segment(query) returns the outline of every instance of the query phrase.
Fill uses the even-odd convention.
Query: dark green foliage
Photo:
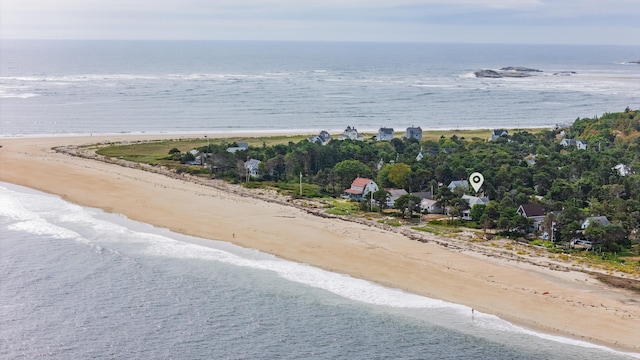
[[[490,205],[471,208],[471,217],[483,228],[498,228],[505,232],[524,232],[532,224],[515,213],[517,206],[535,201],[532,196],[540,196],[557,224],[554,240],[568,241],[575,237],[601,239],[604,251],[613,251],[630,245],[629,234],[640,227],[640,110],[625,109],[622,113],[608,113],[593,119],[577,119],[571,127],[566,129],[543,130],[534,134],[526,131],[516,131],[491,143],[479,138],[468,140],[455,135],[422,142],[412,139],[395,138],[388,142],[335,140],[324,146],[304,140],[296,143],[254,146],[245,151],[227,152],[228,143],[211,144],[198,150],[211,152],[206,170],[215,169],[213,176],[238,181],[239,165],[250,157],[262,161],[262,181],[271,181],[278,186],[298,186],[300,172],[304,178],[304,196],[340,195],[357,176],[375,179],[380,188],[401,187],[411,192],[436,191],[435,198],[441,206],[450,207],[452,216],[459,217],[466,208],[460,193],[453,193],[446,187],[451,181],[465,179],[473,172],[481,172],[486,179],[479,193],[490,198]],[[587,216],[606,216],[613,225],[604,229],[592,229],[585,233],[579,226]],[[589,144],[587,150],[560,146],[561,130],[566,138],[583,139]],[[414,210],[418,200],[412,199],[414,205],[409,205],[409,197],[404,197],[399,208],[405,216]],[[169,159],[188,161],[190,156],[174,147],[169,153]],[[375,203],[384,205],[386,193],[382,190],[374,194]],[[625,164],[631,172],[622,176],[614,166]],[[418,153],[422,153],[420,160],[415,159]],[[191,171],[185,167],[178,171]]]
[[[420,204],[420,198],[409,194],[400,196],[398,199],[396,199],[394,203],[394,207],[400,211],[403,217],[411,219],[414,212],[419,212]]]

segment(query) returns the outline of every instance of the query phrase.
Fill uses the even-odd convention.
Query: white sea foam
[[[307,265],[278,259],[268,260],[261,260],[249,259],[220,250],[203,246],[175,241],[165,237],[151,234],[135,234],[150,241],[147,251],[150,255],[218,261],[238,266],[247,267],[260,270],[273,271],[283,278],[301,284],[324,290],[354,301],[379,306],[409,309],[447,309],[463,316],[468,316],[470,308],[466,306],[429,298],[405,292],[398,289],[389,288],[364,280],[353,278],[347,275],[330,272]],[[475,311],[474,316],[474,325],[490,330],[514,333],[520,333],[570,345],[619,353],[607,347],[565,337],[537,332],[520,327],[501,319],[496,316]],[[640,354],[627,354],[639,358]]]
[[[39,94],[31,93],[13,93],[2,91],[0,91],[0,98],[19,98],[26,99],[34,97],[39,96]]]

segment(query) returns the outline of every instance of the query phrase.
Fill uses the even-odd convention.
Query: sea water
[[[423,297],[297,263],[222,242],[189,237],[129,220],[122,216],[75,205],[56,197],[6,183],[0,183],[0,359],[84,359],[88,358],[193,359],[391,359],[624,359],[632,356],[581,341],[538,333],[515,326],[493,316],[471,311],[466,307]]]
[[[400,133],[410,126],[420,126],[425,129],[504,128],[548,127],[570,123],[578,117],[593,117],[630,108],[640,108],[640,65],[630,62],[640,59],[640,46],[428,44],[394,43],[169,41],[47,41],[3,40],[0,44],[0,136],[50,135],[122,133],[193,133],[201,135],[226,132],[284,131],[317,134],[320,130],[341,131],[349,125],[363,131],[376,131],[380,127],[392,127]],[[493,79],[474,77],[474,70],[497,69],[507,66],[524,66],[541,70],[530,77]]]

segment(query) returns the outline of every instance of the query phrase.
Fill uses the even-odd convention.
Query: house
[[[534,166],[536,162],[536,159],[537,155],[531,154],[530,154],[524,158],[524,159],[527,163],[529,166]]]
[[[462,199],[468,203],[469,207],[469,209],[463,211],[462,214],[462,220],[468,220],[468,221],[472,220],[471,215],[471,210],[474,206],[479,205],[485,205],[489,204],[490,200],[486,197],[481,197],[483,198],[468,195],[464,195],[463,194]],[[449,215],[449,212],[447,208],[447,215]]]
[[[487,140],[490,141],[494,141],[500,138],[501,137],[508,137],[508,131],[503,129],[496,129],[492,131],[489,139]]]
[[[432,192],[415,192],[411,194],[421,199],[426,199],[433,200],[433,196]]]
[[[234,153],[237,151],[240,151],[247,150],[249,146],[248,147],[248,143],[244,142],[237,142],[235,147],[228,147],[226,150],[227,152]]]
[[[606,216],[597,216],[595,217],[590,217],[585,220],[581,225],[581,229],[584,230],[593,223],[596,226],[608,226],[612,224],[609,221]]]
[[[579,149],[581,150],[585,150],[587,149],[587,145],[585,141],[584,140],[574,139],[569,139],[565,138],[561,140],[560,145],[564,146],[565,147],[570,146],[574,146]]]
[[[437,214],[442,214],[443,212],[443,208],[437,205],[437,201],[432,199],[426,199],[426,198],[421,200],[420,204],[420,208],[422,213]]]
[[[402,189],[386,188],[385,190],[389,195],[386,205],[387,207],[392,208],[394,207],[395,203],[396,200],[400,197],[408,194],[406,190]]]
[[[619,175],[623,177],[628,175],[631,174],[631,170],[630,170],[629,166],[622,164],[617,164],[613,169],[617,171],[618,171]]]
[[[539,230],[542,223],[546,217],[546,213],[544,208],[542,205],[533,203],[535,204],[526,204],[520,205],[516,212],[520,215],[527,218],[531,219],[533,221],[532,226],[534,230]]]
[[[471,215],[471,210],[474,206],[479,205],[485,205],[489,204],[490,200],[486,197],[479,197],[467,195],[463,195],[462,198],[464,200],[469,204],[469,209],[463,211],[462,218],[464,220],[468,220],[468,221],[472,220]]]
[[[422,140],[422,131],[421,127],[415,127],[411,126],[413,127],[408,127],[406,130],[405,138],[410,139]]]
[[[344,191],[343,198],[347,198],[352,200],[359,201],[365,196],[371,192],[375,192],[379,190],[378,186],[373,180],[365,178],[357,177],[352,183],[350,188]]]
[[[186,160],[185,164],[192,165],[204,165],[204,161],[206,157],[206,153],[202,153],[195,149],[193,149],[188,152],[193,156],[193,160],[187,161]]]
[[[486,197],[479,197],[468,195],[463,195],[462,198],[464,200],[469,204],[470,208],[471,208],[476,205],[485,205],[489,204],[490,200]]]
[[[260,161],[256,159],[250,159],[244,163],[244,168],[246,169],[247,173],[247,181],[249,177],[254,178],[256,178],[260,176],[258,172],[261,161]]]
[[[327,131],[323,130],[318,134],[320,135],[312,136],[308,137],[308,141],[311,142],[315,142],[320,144],[321,145],[325,145],[331,141],[332,139],[331,135],[327,132]]]
[[[378,129],[377,140],[380,141],[389,141],[393,139],[394,135],[394,129],[392,128],[386,128],[382,127]]]
[[[357,131],[355,127],[347,126],[348,127],[344,130],[343,134],[340,135],[338,139],[341,140],[351,139],[352,140],[358,140],[362,142],[363,138],[359,136]]]
[[[460,180],[458,181],[452,181],[448,186],[448,187],[452,193],[455,189],[459,187],[463,188],[465,193],[467,192],[469,188],[469,184],[467,180]]]

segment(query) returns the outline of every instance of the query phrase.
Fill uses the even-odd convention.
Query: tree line
[[[517,131],[493,141],[477,138],[468,139],[454,135],[436,140],[419,141],[414,139],[397,138],[387,141],[363,140],[334,140],[325,145],[308,141],[269,146],[265,144],[232,153],[225,151],[231,144],[211,144],[197,149],[210,155],[206,161],[214,175],[232,181],[245,179],[242,164],[248,159],[260,160],[260,180],[279,183],[298,182],[302,173],[304,183],[315,184],[323,195],[339,196],[357,176],[374,179],[381,188],[402,188],[409,192],[433,191],[436,201],[457,211],[467,210],[460,200],[461,194],[452,193],[447,186],[451,181],[466,179],[473,172],[481,172],[485,179],[481,192],[492,201],[488,205],[472,208],[472,217],[483,229],[495,228],[510,232],[523,232],[531,223],[515,213],[519,205],[535,202],[541,203],[548,215],[544,225],[546,229],[554,229],[554,240],[567,241],[578,236],[598,241],[605,250],[614,251],[630,246],[630,240],[640,225],[640,110],[627,109],[623,112],[606,114],[599,117],[578,119],[568,128],[544,129],[537,132]],[[589,216],[606,216],[612,224],[581,231],[580,224]],[[584,140],[588,146],[586,150],[561,145],[560,140],[564,138]],[[174,153],[172,157],[184,160],[185,154]],[[382,193],[375,195],[378,200],[384,197]]]

